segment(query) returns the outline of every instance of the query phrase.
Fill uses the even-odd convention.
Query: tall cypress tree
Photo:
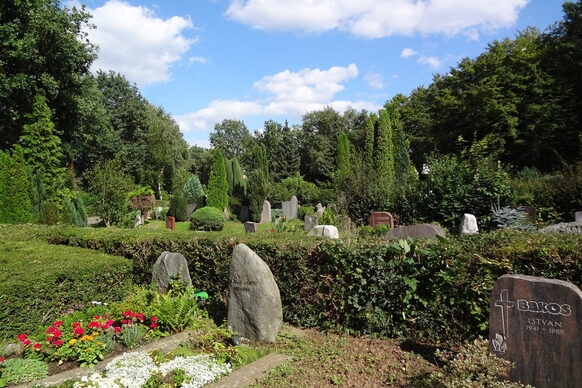
[[[381,110],[379,116],[376,142],[376,146],[374,154],[375,168],[381,191],[385,193],[388,206],[393,191],[394,179],[394,154],[393,133],[390,113],[385,110]]]
[[[336,176],[336,182],[340,183],[348,176],[350,168],[350,154],[349,141],[347,136],[345,133],[341,133],[338,137],[337,144],[337,152],[336,161],[337,165]]]
[[[374,155],[376,146],[377,130],[377,126],[378,118],[376,114],[371,114],[366,120],[365,134],[364,155],[364,159],[370,168],[373,168],[374,164]]]
[[[284,179],[293,176],[299,172],[300,165],[300,161],[299,145],[295,134],[290,130],[287,120],[282,130],[280,148],[280,153],[277,157],[276,161],[277,171],[279,179]]]
[[[35,96],[32,113],[27,115],[30,124],[23,125],[23,134],[20,139],[23,149],[24,156],[27,165],[31,167],[35,173],[39,175],[41,182],[49,197],[59,188],[63,185],[64,179],[64,170],[61,166],[61,162],[63,155],[61,148],[61,141],[55,134],[55,126],[52,120],[52,114],[45,97],[39,94]]]
[[[220,149],[216,149],[213,154],[213,158],[207,192],[207,206],[214,207],[222,211],[224,208],[228,207],[228,186],[226,174],[225,162],[222,153]]]
[[[29,196],[30,186],[29,175],[24,163],[23,150],[17,145],[13,152],[12,156],[7,153],[0,151],[0,223],[11,223],[16,224],[30,222],[32,218],[32,209]]]

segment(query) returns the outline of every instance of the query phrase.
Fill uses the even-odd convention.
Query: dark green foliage
[[[577,284],[582,284],[582,236],[541,234],[508,230],[423,243],[403,242],[378,244],[374,241],[351,240],[350,244],[334,241],[287,237],[275,240],[262,235],[237,235],[233,244],[232,236],[179,233],[168,235],[130,231],[93,230],[86,228],[72,231],[51,229],[44,232],[51,241],[80,246],[93,246],[133,258],[136,267],[144,281],[149,282],[151,266],[163,250],[182,252],[188,261],[193,283],[205,290],[216,300],[225,297],[228,287],[228,261],[235,243],[244,242],[267,262],[277,280],[284,308],[284,321],[301,326],[340,327],[354,332],[404,336],[412,338],[451,341],[470,338],[483,333],[487,326],[490,294],[494,281],[504,273],[517,273],[565,280]]]
[[[193,230],[214,231],[219,231],[223,229],[225,220],[223,213],[219,210],[213,207],[205,207],[198,209],[192,214],[189,228]]]
[[[267,198],[270,190],[268,177],[263,169],[255,169],[250,174],[248,184],[248,191],[249,211],[251,220],[258,222],[260,221],[263,204]]]
[[[38,223],[45,225],[54,225],[58,224],[61,219],[60,210],[59,206],[55,203],[50,201],[44,201],[41,207],[41,210],[38,217]]]
[[[77,213],[75,207],[73,203],[70,198],[69,200],[68,198],[64,201],[61,213],[61,221],[63,224],[72,225],[76,225],[77,223]]]
[[[349,141],[345,133],[341,133],[338,137],[337,144],[336,167],[337,165],[336,176],[336,182],[342,182],[348,176],[350,167],[350,148]]]
[[[298,219],[303,220],[305,216],[314,214],[315,212],[315,208],[312,206],[300,206],[299,205],[297,214]]]
[[[4,384],[15,384],[27,382],[39,379],[48,376],[48,364],[39,360],[15,358],[11,358],[2,363],[0,378],[0,383],[4,382]]]
[[[324,211],[319,217],[318,220],[318,224],[321,225],[331,225],[338,226],[338,223],[336,217],[332,208],[332,206],[328,205]]]
[[[239,201],[244,202],[246,199],[246,181],[243,177],[243,173],[240,165],[237,158],[234,158],[232,162],[233,176],[233,191],[232,193],[233,197],[238,199]]]
[[[242,121],[226,119],[219,123],[215,124],[214,131],[210,133],[209,138],[212,148],[222,150],[224,158],[229,159],[236,157],[240,157],[243,151],[243,146],[250,135],[247,127]]]
[[[326,195],[320,191],[315,184],[305,181],[302,176],[298,175],[289,177],[274,185],[273,185],[269,195],[269,199],[278,202],[288,201],[292,196],[296,195],[300,204],[310,204],[314,205],[318,202],[327,203],[326,198],[322,198]]]
[[[228,188],[228,192],[229,196],[232,196],[234,186],[233,175],[233,160],[231,159],[225,159],[224,161],[225,165],[226,179]]]
[[[197,175],[192,175],[188,180],[185,185],[183,190],[183,194],[187,199],[189,203],[198,203],[204,195],[204,191],[202,187],[201,183]]]
[[[117,158],[112,160],[104,162],[98,162],[95,167],[86,174],[86,178],[89,185],[88,190],[92,195],[94,199],[93,208],[104,221],[107,226],[111,226],[119,220],[128,212],[129,208],[127,200],[127,193],[131,190],[133,185],[132,178],[124,172],[124,168],[120,159]]]
[[[87,215],[83,200],[79,197],[74,197],[72,200],[74,206],[76,211],[76,217],[75,224],[78,226],[82,227],[87,226]]]
[[[29,179],[29,174],[24,164],[24,159],[21,147],[16,147],[12,155],[0,151],[0,223],[24,223],[32,221],[32,209],[29,196],[31,187]]]
[[[47,199],[46,192],[43,186],[39,175],[35,173],[31,168],[28,168],[30,185],[29,197],[31,202],[32,213],[32,217],[35,221],[37,219],[41,209],[42,203]]]
[[[279,180],[292,176],[299,173],[300,165],[300,143],[297,130],[292,130],[286,121],[281,131],[280,141],[277,148],[270,150],[270,160],[272,167],[272,172],[276,179]]]
[[[168,211],[166,216],[171,216],[175,217],[175,220],[180,222],[187,221],[187,209],[186,209],[188,202],[186,198],[182,196],[175,195],[170,198],[170,203]]]
[[[225,168],[225,161],[219,148],[214,151],[207,192],[207,198],[206,202],[207,206],[214,207],[222,211],[223,209],[228,207],[228,186]]]

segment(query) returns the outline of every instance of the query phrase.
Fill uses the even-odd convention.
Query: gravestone
[[[385,240],[399,239],[408,237],[415,238],[435,238],[438,236],[444,237],[445,236],[444,232],[440,226],[432,224],[417,224],[419,225],[404,226],[392,229],[384,235]]]
[[[241,222],[245,222],[249,220],[249,207],[245,205],[242,205],[240,211],[240,220]]]
[[[459,233],[462,235],[467,235],[474,234],[478,233],[478,226],[476,218],[474,215],[465,213],[463,217],[459,226]]]
[[[569,388],[582,387],[582,293],[578,287],[566,281],[521,275],[503,275],[495,282],[490,301],[489,332],[489,343],[490,351],[501,358],[514,362],[516,366],[510,373],[510,377],[514,381],[532,385],[538,388],[548,388],[552,387]]]
[[[525,222],[531,224],[535,224],[537,220],[537,211],[536,207],[528,206],[523,206],[520,208],[524,211]]]
[[[271,205],[269,201],[265,200],[263,204],[261,216],[260,223],[267,223],[271,222]]]
[[[297,218],[298,208],[298,201],[296,196],[292,196],[290,200],[288,201],[282,202],[283,215],[285,216],[287,220],[293,219]]]
[[[318,218],[317,215],[313,214],[314,215],[306,215],[304,218],[304,230],[308,232],[313,229],[313,227],[317,225]]]
[[[372,212],[369,218],[369,222],[372,227],[375,227],[381,224],[383,224],[388,225],[392,230],[394,227],[394,218],[391,213],[387,212]]]
[[[171,216],[167,216],[166,219],[166,229],[176,230],[175,229],[175,217]]]
[[[570,222],[568,223],[560,223],[548,226],[539,230],[539,232],[544,233],[561,233],[574,234],[578,235],[582,234],[582,222]]]
[[[161,214],[163,210],[163,208],[161,207],[156,207],[154,213],[156,221],[157,220],[161,218]]]
[[[318,216],[324,213],[326,207],[322,206],[322,204],[321,203],[317,203],[316,208],[316,213]]]
[[[223,216],[225,220],[229,220],[230,218],[230,210],[229,212],[228,208],[224,208],[223,211]]]
[[[197,206],[196,204],[187,204],[186,209],[186,214],[187,218],[185,219],[189,220],[192,214],[195,210]]]
[[[137,214],[136,214],[134,222],[134,228],[135,228],[139,227],[143,225],[143,223],[141,215]]]
[[[338,228],[332,225],[316,225],[309,231],[308,236],[325,237],[333,239],[338,239],[339,237],[339,233]]]
[[[181,253],[163,252],[158,258],[153,267],[152,274],[152,283],[156,284],[159,292],[165,294],[168,290],[168,286],[172,276],[176,275],[180,275],[180,280],[184,282],[188,285],[192,285],[191,277],[190,276],[186,259]]]
[[[274,278],[269,268],[263,260],[245,244],[238,244],[233,251],[229,269],[229,284],[228,322],[237,333],[252,340],[262,342],[274,342],[282,322],[282,307],[279,290]]]
[[[248,233],[256,233],[257,231],[257,223],[248,221],[244,223],[245,232]]]
[[[579,212],[575,212],[575,222],[582,222],[582,211],[577,211]]]

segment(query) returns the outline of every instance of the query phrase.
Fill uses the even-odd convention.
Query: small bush
[[[125,326],[123,330],[120,338],[122,343],[129,348],[135,348],[139,347],[147,333],[143,325],[133,325],[129,326]]]
[[[134,228],[137,219],[141,214],[142,213],[138,210],[132,210],[128,212],[122,217],[117,221],[116,226],[120,228]]]
[[[337,220],[331,206],[327,206],[324,212],[319,216],[318,223],[320,225],[333,225],[337,226]]]
[[[4,361],[1,371],[0,386],[3,381],[7,384],[16,384],[36,380],[44,377],[48,375],[48,364],[38,360],[28,359],[12,358]]]
[[[60,212],[59,208],[56,203],[50,202],[44,202],[41,207],[41,211],[40,211],[38,223],[46,225],[55,225],[59,222],[60,218]]]
[[[293,219],[289,220],[281,219],[279,223],[276,227],[277,232],[290,232],[292,233],[303,232],[304,228],[304,222],[298,219]]]
[[[511,362],[500,358],[488,352],[487,340],[481,339],[476,339],[472,344],[468,344],[462,347],[456,357],[450,352],[437,350],[436,354],[442,361],[449,362],[442,370],[431,375],[431,387],[440,388],[522,388],[527,386],[503,380],[507,376],[513,365]]]
[[[175,195],[171,197],[170,202],[170,206],[168,211],[167,216],[171,216],[175,217],[175,220],[180,222],[188,220],[187,213],[187,199],[184,197]]]
[[[212,231],[219,231],[223,229],[224,225],[224,216],[222,212],[216,208],[212,207],[203,207],[205,208],[198,209],[192,214],[189,228],[193,230]]]
[[[315,212],[315,210],[313,206],[299,206],[298,211],[298,218],[301,220],[303,220],[305,216],[314,214]]]

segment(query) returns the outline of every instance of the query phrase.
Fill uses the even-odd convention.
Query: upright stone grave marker
[[[575,222],[582,222],[582,211],[577,211],[579,212],[575,212]]]
[[[528,223],[535,224],[537,220],[537,211],[536,207],[528,206],[522,206],[523,211],[524,213],[525,221]]]
[[[308,232],[313,229],[314,226],[317,225],[318,220],[318,216],[315,214],[311,215],[306,215],[304,218],[304,230]]]
[[[467,235],[474,234],[478,233],[478,226],[476,217],[472,214],[465,213],[462,218],[459,227],[459,233],[462,235]]]
[[[245,232],[248,233],[256,233],[257,231],[257,223],[249,221],[248,221],[244,223]]]
[[[263,204],[261,216],[260,223],[267,223],[271,222],[271,205],[269,201],[265,200]]]
[[[510,377],[514,381],[532,385],[538,388],[548,388],[552,387],[569,388],[582,387],[582,293],[578,287],[566,281],[521,275],[503,275],[495,283],[490,300],[489,340],[491,352],[516,364],[515,368],[510,373]]]
[[[166,229],[176,230],[175,229],[175,218],[172,216],[167,216],[166,219]]]
[[[228,322],[237,333],[254,341],[265,342],[274,342],[282,322],[282,308],[279,290],[271,271],[265,262],[245,244],[239,244],[234,248],[229,268],[229,281]]]
[[[290,200],[285,202],[282,202],[282,205],[283,213],[287,220],[293,219],[297,218],[298,208],[298,201],[296,196],[292,196]]]
[[[179,275],[181,281],[185,282],[188,285],[192,285],[191,277],[190,276],[186,259],[181,253],[163,252],[158,258],[153,267],[152,274],[152,283],[156,284],[160,293],[167,293],[169,284],[172,276]]]
[[[387,212],[373,212],[370,216],[369,221],[371,226],[374,227],[379,226],[377,225],[383,224],[388,225],[392,230],[394,227],[394,218],[391,213]]]
[[[322,206],[322,204],[321,203],[317,203],[316,208],[316,213],[318,216],[324,213],[326,207]]]
[[[384,236],[384,240],[389,240],[405,238],[409,237],[414,238],[437,238],[437,236],[445,237],[445,233],[440,226],[432,224],[416,224],[418,225],[403,226],[389,230]]]

